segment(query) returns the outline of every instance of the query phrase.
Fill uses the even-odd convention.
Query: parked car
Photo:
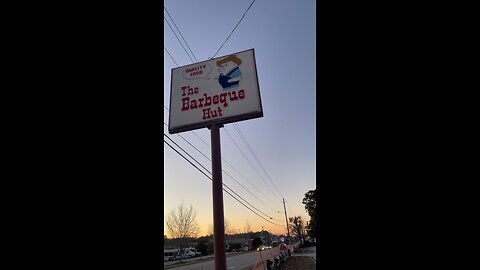
[[[190,250],[185,250],[183,254],[182,258],[191,258],[196,257],[196,256],[195,252],[194,252]]]
[[[196,249],[194,248],[187,248],[184,250],[190,252],[194,254],[194,257],[201,256],[201,252],[196,251]]]
[[[172,261],[176,259],[177,255],[178,252],[176,251],[164,251],[164,261]]]

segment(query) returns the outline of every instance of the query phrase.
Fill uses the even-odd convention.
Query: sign
[[[245,51],[185,66],[172,69],[171,76],[170,108],[169,117],[169,133],[172,134],[207,127],[216,124],[223,124],[261,117],[263,117],[255,59],[254,49]]]

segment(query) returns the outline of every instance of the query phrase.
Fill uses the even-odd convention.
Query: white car
[[[183,254],[182,258],[192,258],[196,256],[195,252],[193,252],[190,250],[185,250]]]

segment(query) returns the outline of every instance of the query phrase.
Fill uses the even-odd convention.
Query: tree
[[[252,242],[252,246],[253,250],[256,250],[258,246],[259,247],[263,243],[260,237],[255,237]]]
[[[248,220],[246,222],[246,226],[244,228],[244,233],[248,233],[252,231],[251,228],[251,226]]]
[[[185,207],[183,202],[175,209],[171,210],[169,214],[166,218],[166,222],[167,230],[171,238],[175,239],[180,250],[181,254],[183,254],[183,249],[185,245],[188,238],[197,238],[199,231],[199,226],[196,219],[196,213],[191,205],[189,208]]]
[[[201,241],[200,239],[197,243],[196,249],[200,252],[203,256],[208,254],[208,251],[207,240],[203,239]]]
[[[234,228],[231,227],[231,224],[229,220],[228,219],[224,219],[224,231],[225,235],[230,235],[235,234],[235,232]]]
[[[298,238],[303,242],[304,234],[303,235],[304,227],[304,222],[301,216],[293,216],[295,217],[290,217],[289,219],[290,225],[289,223],[290,228],[292,231],[296,236]]]
[[[316,237],[316,189],[306,192],[302,203],[305,204],[305,208],[308,213],[310,217],[310,221],[307,227],[306,227],[308,235],[312,237]]]
[[[213,230],[213,225],[210,223],[208,226],[208,233],[207,231],[208,235],[213,236],[214,231]]]

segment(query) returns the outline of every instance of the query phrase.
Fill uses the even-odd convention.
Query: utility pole
[[[287,239],[291,238],[290,237],[289,230],[287,215],[287,214],[285,206],[285,201],[283,197],[283,203],[285,214],[286,223],[287,227]]]
[[[220,129],[224,125],[213,125],[210,127],[211,133],[212,167],[212,181],[213,197],[214,241],[214,260],[215,270],[227,270],[226,257],[226,252],[224,226],[223,188],[222,183],[221,155]]]

